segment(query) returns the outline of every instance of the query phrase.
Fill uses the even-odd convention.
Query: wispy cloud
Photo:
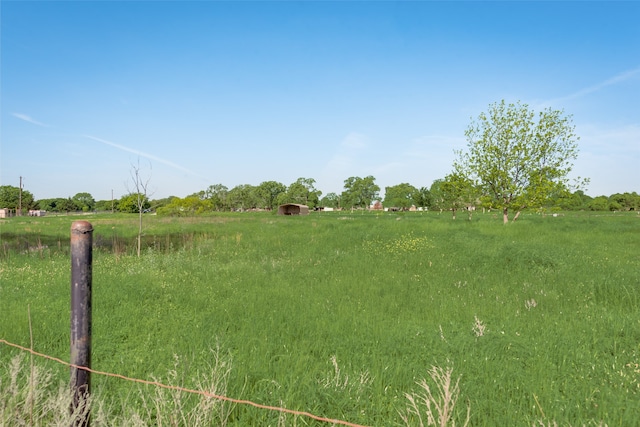
[[[19,113],[12,113],[13,116],[19,119],[41,127],[47,127],[49,126],[45,124],[36,120],[29,116],[25,114]]]
[[[325,170],[332,173],[345,171],[352,166],[353,162],[361,157],[363,151],[368,145],[368,140],[367,136],[356,132],[351,132],[344,137],[339,146],[337,151],[327,164]]]
[[[640,67],[620,73],[606,80],[599,83],[579,90],[566,96],[554,99],[548,100],[542,103],[546,105],[551,104],[559,103],[578,98],[601,90],[604,88],[627,81],[637,76],[640,76]]]
[[[200,175],[187,168],[165,159],[156,156],[151,154],[147,153],[119,144],[104,139],[89,135],[81,135],[84,137],[104,144],[118,149],[124,151],[134,154],[138,156],[164,164],[173,168],[203,179],[208,180],[208,178]]]
[[[585,152],[598,153],[602,155],[624,155],[631,156],[640,154],[640,125],[634,124],[610,128],[605,128],[588,124],[584,124],[580,126],[581,132],[580,146],[581,152]]]
[[[344,147],[355,149],[359,149],[367,147],[367,136],[360,133],[354,132],[350,132],[343,140],[341,144]]]

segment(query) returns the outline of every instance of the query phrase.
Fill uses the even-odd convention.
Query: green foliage
[[[503,211],[504,221],[508,221],[508,210],[512,208],[516,210],[516,218],[521,210],[527,207],[541,207],[553,194],[569,188],[567,177],[572,168],[571,161],[577,158],[578,149],[577,142],[579,138],[575,135],[571,117],[564,116],[562,111],[545,109],[535,119],[535,113],[525,104],[506,104],[504,100],[499,103],[490,105],[488,113],[482,113],[469,126],[465,134],[468,140],[468,152],[458,152],[459,159],[454,164],[455,171],[481,183],[485,195],[490,197],[493,207]]]
[[[52,199],[42,199],[38,201],[39,208],[48,212],[68,212],[76,210],[76,206],[72,200],[63,198],[56,198]]]
[[[24,190],[20,191],[20,188],[8,185],[0,186],[0,208],[7,208],[13,210],[18,210],[22,206],[23,213],[30,209],[34,209],[38,206],[34,199],[33,195],[28,191]]]
[[[590,210],[595,211],[604,211],[608,210],[609,202],[607,197],[605,196],[599,196],[594,198],[589,202],[588,207]]]
[[[286,192],[279,193],[277,200],[277,204],[293,203],[306,205],[312,209],[317,206],[318,206],[322,192],[315,188],[315,180],[312,178],[305,178],[301,177],[289,186]]]
[[[87,211],[82,208],[76,201],[69,197],[69,198],[42,199],[37,202],[39,208],[48,212],[66,213],[78,211],[82,210]]]
[[[277,210],[278,206],[278,199],[281,194],[285,193],[287,189],[285,185],[281,183],[274,181],[265,181],[260,184],[256,189],[256,196],[258,200],[258,207],[264,209],[273,210]]]
[[[212,211],[212,203],[210,199],[202,199],[197,195],[193,195],[182,199],[177,197],[172,197],[169,203],[156,209],[157,215],[182,216],[187,216],[205,213]]]
[[[204,197],[211,201],[212,206],[215,211],[222,211],[228,209],[227,201],[228,193],[229,191],[227,187],[221,184],[216,184],[208,187],[205,193]]]
[[[320,206],[326,207],[337,208],[341,207],[341,202],[340,197],[338,194],[331,192],[321,199],[320,204]]]
[[[432,205],[432,197],[431,193],[429,189],[425,187],[420,187],[413,197],[415,202],[418,207],[425,207],[430,208]]]
[[[90,193],[82,192],[83,193],[78,193],[72,197],[72,199],[79,210],[86,212],[94,210],[96,202]]]
[[[429,207],[433,209],[443,210],[449,208],[447,201],[446,201],[443,187],[444,179],[437,179],[433,181],[433,182],[429,190],[430,198],[430,203]]]
[[[65,199],[61,199],[60,203],[58,206],[60,212],[71,212],[75,211],[79,208],[75,202],[69,197],[70,198]]]
[[[462,208],[466,208],[469,213],[469,219],[471,219],[471,213],[477,203],[480,193],[475,183],[465,176],[460,173],[453,172],[447,175],[444,180],[440,183],[439,192],[443,205],[452,211],[454,220],[456,217],[456,211]]]
[[[118,211],[124,213],[139,213],[140,211],[139,207],[141,202],[142,206],[142,210],[150,208],[150,203],[146,196],[142,194],[131,193],[123,196],[119,200],[117,206]]]
[[[614,194],[609,197],[609,210],[622,210],[624,211],[633,210],[637,211],[640,210],[640,196],[636,192],[630,193],[627,192],[622,194],[618,193]]]
[[[387,207],[395,207],[403,209],[407,209],[413,205],[417,205],[416,199],[419,199],[419,190],[407,183],[403,183],[393,186],[385,187],[385,198],[383,204]]]
[[[235,187],[230,190],[227,195],[227,203],[230,209],[236,211],[243,211],[256,208],[258,203],[258,199],[256,191],[256,187],[248,184],[243,184]]]
[[[562,210],[570,210],[574,211],[579,210],[586,210],[591,202],[592,198],[584,193],[582,190],[578,190],[573,193],[564,192],[549,200],[548,207],[556,207]]]
[[[150,201],[150,209],[155,210],[159,209],[170,204],[174,199],[179,198],[175,196],[170,196],[170,197],[159,199],[155,199]],[[198,197],[202,199],[202,195],[199,194]]]
[[[117,211],[118,209],[118,204],[119,200],[98,200],[100,201],[96,201],[95,208],[96,211]]]
[[[353,177],[347,178],[344,182],[344,190],[340,197],[341,199],[342,206],[346,208],[368,208],[374,200],[378,198],[380,187],[375,182],[375,178],[372,176],[368,176],[364,178],[358,177]]]

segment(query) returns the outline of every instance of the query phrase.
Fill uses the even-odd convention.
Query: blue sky
[[[593,196],[640,190],[640,2],[473,2],[195,1],[111,1],[4,1],[0,3],[1,24],[0,185],[19,185],[19,176],[36,199],[72,196],[79,192],[90,192],[98,201],[127,193],[132,165],[138,162],[150,179],[152,198],[183,197],[219,183],[228,187],[274,180],[288,185],[300,177],[313,178],[322,193],[341,192],[347,177],[373,175],[381,188],[406,182],[420,188],[449,173],[457,150],[466,148],[465,131],[471,120],[499,100],[525,103],[537,111],[548,106],[572,114],[581,150],[572,175],[591,178],[587,193]]]

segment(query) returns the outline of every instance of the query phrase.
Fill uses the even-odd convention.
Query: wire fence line
[[[307,417],[322,422],[353,427],[368,427],[363,425],[353,423],[341,420],[322,417],[303,411],[292,410],[287,408],[265,405],[247,400],[237,399],[225,396],[214,394],[206,391],[183,388],[183,387],[164,384],[159,382],[127,377],[123,375],[114,373],[100,371],[82,366],[75,365],[52,356],[37,352],[32,349],[13,343],[0,338],[0,343],[29,353],[35,356],[50,360],[59,364],[69,367],[84,370],[93,374],[117,378],[123,380],[187,393],[194,394],[242,405],[247,405],[266,410]]]

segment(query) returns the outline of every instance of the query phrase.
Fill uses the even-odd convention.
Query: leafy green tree
[[[221,184],[217,184],[213,185],[210,185],[205,192],[205,198],[209,199],[212,205],[212,209],[218,211],[223,211],[229,208],[227,201],[229,191],[227,187]]]
[[[610,211],[618,211],[622,210],[622,205],[618,202],[614,200],[613,201],[609,201],[609,206],[608,206]]]
[[[364,178],[358,177],[350,177],[344,181],[344,190],[341,196],[341,199],[343,207],[362,208],[368,208],[373,200],[377,199],[379,194],[380,188],[375,182],[375,178],[372,176],[368,176]]]
[[[535,113],[525,104],[506,104],[504,100],[499,103],[490,105],[488,113],[481,113],[477,120],[472,121],[465,133],[468,140],[468,152],[457,152],[459,157],[454,164],[454,171],[482,184],[484,193],[490,197],[493,206],[502,210],[504,223],[508,222],[509,208],[516,210],[514,221],[524,208],[541,206],[552,193],[568,187],[567,175],[572,169],[571,161],[577,158],[579,138],[575,134],[571,116],[565,117],[560,110],[544,109],[535,120]]]
[[[278,197],[278,204],[289,203],[294,203],[306,205],[312,208],[318,206],[322,192],[315,188],[315,180],[312,178],[305,178],[301,177],[288,187],[286,193],[280,193]]]
[[[578,190],[573,193],[560,194],[559,197],[553,199],[549,206],[559,208],[563,210],[573,210],[575,211],[587,209],[592,199],[591,197],[587,195],[581,190]]]
[[[340,208],[341,204],[340,196],[334,192],[330,192],[320,200],[320,206],[327,207],[336,208]]]
[[[246,210],[256,208],[257,204],[256,187],[248,184],[243,184],[235,187],[230,190],[227,197],[228,206],[233,210],[245,211]]]
[[[569,208],[575,210],[585,210],[592,199],[591,197],[585,194],[583,190],[576,190],[571,197],[573,202]]]
[[[179,216],[190,216],[200,214],[206,212],[211,211],[211,199],[204,199],[198,194],[194,194],[184,198],[172,197],[168,203],[158,208],[156,212],[160,215]]]
[[[616,210],[622,210],[626,211],[631,210],[637,210],[640,206],[640,197],[636,192],[630,193],[626,192],[624,193],[616,193],[610,196],[609,197],[609,203],[610,205],[609,210],[615,211]]]
[[[19,210],[21,205],[23,213],[31,209],[36,209],[38,206],[33,196],[30,192],[23,189],[21,192],[19,187],[5,185],[0,187],[0,208],[7,208],[13,210]]]
[[[598,196],[594,198],[593,198],[588,205],[589,210],[596,211],[604,211],[608,210],[609,206],[609,202],[608,197],[604,196]]]
[[[416,206],[425,208],[431,208],[432,203],[431,198],[431,193],[427,187],[422,187],[414,194],[414,201]]]
[[[71,197],[66,198],[68,199],[60,199],[58,205],[57,203],[58,212],[63,212],[67,213],[71,212],[75,212],[79,210],[79,208],[75,202]]]
[[[157,211],[159,209],[170,204],[174,199],[179,199],[178,197],[174,196],[170,196],[166,198],[165,198],[150,200],[150,209]]]
[[[142,209],[140,209],[139,204],[139,198],[144,196],[132,193],[122,196],[118,201],[117,206],[118,211],[124,213],[143,213],[146,208],[147,210],[150,206],[150,201],[146,198],[143,199]]]
[[[39,206],[39,208],[48,212],[59,212],[59,208],[58,207],[62,202],[65,199],[57,198],[54,198],[50,199],[41,199],[37,202]]]
[[[440,185],[440,191],[443,205],[452,211],[453,219],[456,219],[456,211],[463,208],[467,210],[470,220],[478,198],[478,192],[474,183],[464,175],[455,172],[447,175]]]
[[[636,211],[640,210],[640,195],[635,192],[631,192],[633,193],[625,193],[626,196],[627,194],[627,205],[629,209],[632,209]]]
[[[265,181],[258,185],[255,190],[256,194],[257,202],[259,207],[271,210],[277,209],[278,205],[278,199],[279,195],[286,192],[287,188],[284,184],[274,181]]]
[[[187,212],[187,213],[192,215],[201,214],[212,210],[212,205],[210,200],[204,199],[196,195],[192,195],[187,197],[183,199],[177,198],[172,199],[170,203],[172,205],[179,204],[183,208],[183,212]]]
[[[184,216],[184,209],[181,203],[183,199],[177,197],[173,197],[168,203],[156,208],[157,215],[162,216]]]
[[[385,198],[383,204],[388,207],[395,207],[403,209],[408,209],[413,205],[417,204],[415,200],[418,198],[419,190],[407,183],[402,183],[397,185],[385,187]]]
[[[118,200],[100,200],[95,203],[94,209],[98,211],[118,211]]]
[[[441,212],[448,207],[445,202],[445,198],[443,192],[442,185],[445,179],[435,179],[430,187],[429,192],[431,198],[431,202],[430,207],[433,209],[440,210]]]
[[[75,203],[79,210],[81,210],[84,212],[88,212],[94,210],[96,202],[95,201],[91,194],[86,192],[81,192],[83,193],[78,193],[71,198]]]

